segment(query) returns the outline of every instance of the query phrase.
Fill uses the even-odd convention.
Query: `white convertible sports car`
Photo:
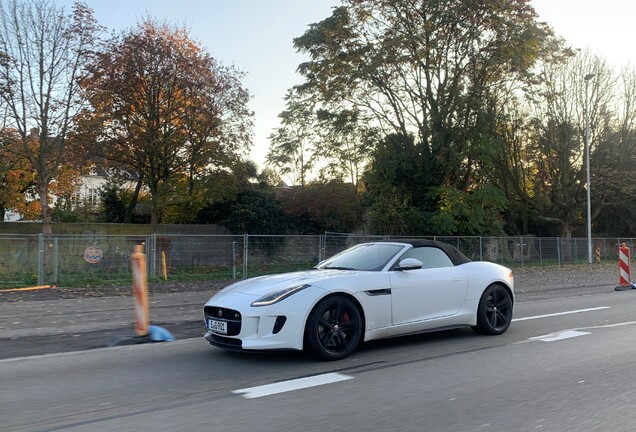
[[[356,245],[322,262],[312,270],[258,277],[232,284],[213,296],[204,306],[204,318],[207,331],[205,338],[214,346],[235,350],[308,350],[321,359],[336,360],[344,358],[353,352],[360,342],[409,334],[469,326],[479,333],[491,335],[501,334],[507,330],[512,320],[514,303],[513,276],[509,268],[490,262],[472,262],[449,244],[429,240],[397,241],[388,240]]]

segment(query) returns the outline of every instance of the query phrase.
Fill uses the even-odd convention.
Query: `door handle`
[[[453,276],[452,281],[456,281],[458,282],[464,280],[460,277],[454,277]]]

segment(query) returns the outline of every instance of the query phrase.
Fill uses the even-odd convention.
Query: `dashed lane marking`
[[[240,394],[245,398],[249,399],[262,397],[286,392],[323,385],[353,379],[353,377],[338,373],[328,373],[309,377],[274,383],[266,385],[242,389],[233,391],[234,394]]]
[[[552,317],[559,316],[568,315],[587,312],[596,311],[607,309],[611,308],[607,306],[601,306],[603,307],[590,308],[577,310],[567,311],[556,313],[548,314],[533,316],[528,317],[516,318],[511,321],[515,322],[539,319]]]
[[[529,340],[537,340],[545,342],[552,342],[587,335],[591,333],[587,332],[583,332],[572,330],[568,330],[566,331],[561,331],[541,336],[533,337],[529,338]]]

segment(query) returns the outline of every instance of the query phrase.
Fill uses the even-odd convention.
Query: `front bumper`
[[[326,291],[315,287],[309,287],[280,302],[273,305],[260,307],[252,307],[251,303],[258,298],[254,296],[241,293],[221,293],[209,300],[204,307],[204,318],[207,332],[204,338],[214,346],[234,351],[251,350],[303,350],[303,344],[305,323],[309,312]],[[217,330],[210,330],[209,319],[226,322],[227,333],[222,333]]]
[[[243,349],[241,340],[236,338],[232,338],[217,334],[210,330],[208,330],[204,337],[211,345],[221,348],[234,351],[242,351]]]

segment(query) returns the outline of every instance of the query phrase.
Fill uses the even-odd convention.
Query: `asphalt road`
[[[175,342],[108,348],[0,360],[0,429],[10,431],[300,431],[555,431],[635,431],[636,369],[636,291],[620,292],[604,291],[596,294],[522,299],[517,305],[515,321],[507,333],[497,337],[478,336],[469,330],[458,330],[369,343],[341,362],[317,362],[297,353],[236,355],[213,348],[199,337]]]
[[[151,322],[174,332],[177,342],[105,347],[133,333],[131,297],[123,296],[74,297],[62,292],[37,292],[23,299],[0,295],[0,431],[272,431],[277,430],[332,431],[636,431],[636,416],[631,405],[636,396],[633,367],[636,356],[636,291],[614,292],[614,268],[584,267],[548,271],[541,269],[516,273],[517,303],[514,322],[508,332],[498,337],[479,336],[468,330],[458,330],[366,343],[348,359],[333,363],[317,362],[299,353],[261,354],[236,354],[213,348],[201,336],[204,331],[200,316],[202,303],[211,295],[210,289],[152,292],[150,302]]]

